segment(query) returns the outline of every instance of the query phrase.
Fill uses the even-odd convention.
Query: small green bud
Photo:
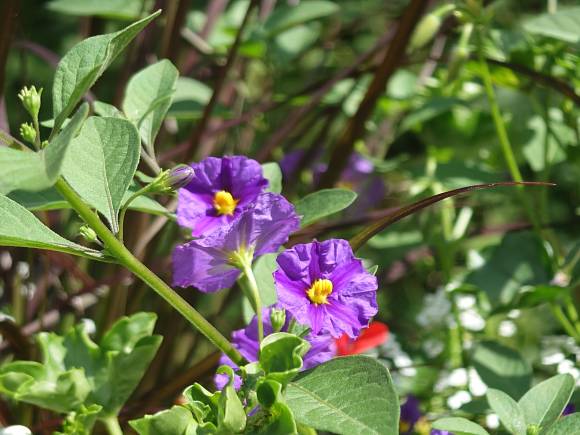
[[[538,435],[540,432],[540,428],[538,425],[534,424],[530,424],[529,426],[528,424],[526,431],[526,435]]]
[[[86,240],[89,242],[99,243],[98,238],[96,233],[93,229],[86,225],[82,225],[79,230],[80,235]]]
[[[42,149],[46,148],[49,144],[50,143],[46,140],[45,140],[41,142],[40,148]]]
[[[27,123],[23,123],[20,127],[20,134],[23,139],[24,140],[32,144],[35,142],[36,136],[36,131],[32,125],[33,124]]]
[[[178,165],[172,169],[161,172],[150,184],[149,192],[171,192],[185,186],[190,183],[194,175],[194,169],[187,165]]]
[[[270,318],[273,330],[273,332],[280,332],[286,321],[286,313],[284,309],[272,308],[270,314]]]
[[[38,119],[38,116],[41,105],[41,97],[43,89],[41,87],[38,92],[34,85],[29,88],[25,87],[19,92],[18,96],[22,102],[24,107],[29,113],[33,119]]]

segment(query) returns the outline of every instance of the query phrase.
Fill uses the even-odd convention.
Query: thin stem
[[[119,215],[119,226],[118,239],[123,243],[123,233],[125,215],[131,203],[138,197],[146,193],[151,190],[154,186],[150,183],[139,190],[130,196],[121,209]]]
[[[57,182],[55,186],[59,193],[64,197],[87,224],[94,230],[105,245],[108,253],[113,256],[124,266],[148,285],[184,317],[210,341],[229,357],[239,366],[244,365],[246,361],[242,356],[222,334],[186,301],[154,273],[136,258],[115,236],[99,218],[97,214],[85,203],[65,180],[61,178]]]
[[[111,416],[113,417],[108,417],[101,420],[105,426],[107,430],[107,432],[111,435],[123,435],[123,433],[118,421],[117,417]]]
[[[505,160],[513,181],[519,182],[523,181],[523,179],[516,161],[506,128],[502,116],[493,86],[491,74],[487,63],[483,56],[481,47],[478,52],[480,66],[482,73],[482,78],[495,127]]]
[[[36,133],[34,141],[34,146],[36,150],[40,150],[41,148],[41,144],[40,131],[38,119],[37,117],[33,117],[33,125]]]
[[[478,46],[478,58],[482,74],[481,74],[497,135],[501,146],[505,161],[513,181],[522,182],[523,179],[514,155],[507,131],[496,96],[489,67],[484,57],[483,48],[483,44],[480,39]],[[523,192],[523,186],[518,186],[518,190],[524,207],[537,234],[541,237],[542,233],[540,225],[528,198]]]
[[[252,305],[257,317],[259,341],[263,341],[264,335],[262,313],[262,304],[258,286],[250,263],[245,261],[242,270],[244,275],[242,280],[240,282],[242,289]]]
[[[564,312],[560,306],[556,304],[550,304],[551,311],[562,327],[570,337],[574,338],[577,343],[580,343],[580,334],[575,328],[570,321],[566,316]]]

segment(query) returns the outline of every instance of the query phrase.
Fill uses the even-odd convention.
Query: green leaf
[[[508,431],[515,435],[526,435],[526,426],[523,413],[518,404],[509,396],[502,391],[491,388],[488,389],[486,394],[488,402],[493,411],[497,414],[502,423]]]
[[[117,118],[108,118],[90,117],[83,126],[79,135],[70,146],[70,151],[64,165],[64,177],[81,197],[106,217],[115,233],[119,230],[117,216],[124,197],[131,182],[139,161],[140,153],[140,142],[137,130],[130,121]]]
[[[217,371],[218,374],[227,374],[228,378],[228,383],[223,389],[219,398],[218,419],[218,429],[225,431],[227,433],[238,433],[243,431],[246,426],[246,413],[234,387],[234,380],[235,376],[232,368],[228,366],[220,366]]]
[[[154,313],[139,313],[128,318],[122,318],[109,330],[98,345],[91,340],[82,325],[78,325],[63,337],[52,333],[42,333],[37,336],[42,355],[42,364],[27,362],[19,362],[6,365],[0,372],[0,388],[16,399],[42,407],[64,413],[78,410],[81,405],[96,404],[103,408],[98,412],[100,418],[116,415],[140,381],[154,356],[161,342],[161,337],[151,335],[156,317]]]
[[[550,378],[540,383],[527,392],[519,401],[519,405],[523,412],[526,424],[531,425],[533,424],[545,429],[555,422],[562,412],[569,401],[575,387],[574,378],[568,374],[561,374]]]
[[[271,162],[262,164],[263,176],[268,180],[269,184],[266,190],[272,192],[277,193],[281,193],[282,189],[282,173],[278,163]]]
[[[484,383],[490,388],[498,389],[508,394],[513,398],[517,400],[528,390],[531,382],[532,370],[530,366],[517,351],[492,341],[485,341],[478,344],[475,349],[472,358],[472,364]]]
[[[164,435],[168,434],[181,435],[193,435],[197,433],[198,424],[189,410],[182,406],[173,406],[171,409],[164,410],[152,415],[146,415],[140,419],[132,420],[128,424],[140,435]]]
[[[57,234],[47,227],[41,222],[30,212],[14,201],[0,194],[0,246],[24,247],[51,250],[72,254],[99,260],[105,259],[101,253],[77,244],[66,239]]]
[[[307,2],[302,2],[295,6],[282,6],[276,9],[268,18],[264,24],[264,28],[269,35],[272,36],[285,30],[291,27],[299,25],[309,21],[319,19],[337,13],[340,8],[336,3],[330,1],[320,0],[311,0]]]
[[[433,423],[433,429],[445,430],[451,432],[455,435],[490,435],[484,428],[479,425],[464,418],[458,417],[452,417],[450,418],[445,418],[437,420]]]
[[[96,115],[103,117],[116,117],[125,118],[125,115],[118,109],[114,106],[110,104],[104,102],[98,101],[93,102],[93,108]]]
[[[38,152],[23,151],[5,147],[0,147],[0,170],[2,174],[0,178],[0,194],[7,194],[15,190],[40,191],[52,186],[60,175],[62,164],[65,158],[72,139],[78,132],[88,113],[88,104],[83,104],[77,111],[71,121],[51,142],[45,149]]]
[[[55,119],[55,127],[57,131],[82,97],[94,84],[113,61],[144,27],[162,12],[158,11],[145,18],[132,24],[124,29],[114,33],[95,36],[84,40],[76,45],[62,58],[57,67],[53,85],[53,115]]]
[[[212,89],[203,83],[193,79],[185,77],[179,77],[176,84],[176,89],[172,104],[167,115],[177,119],[190,120],[199,119],[212,94]]]
[[[580,42],[580,7],[564,8],[560,9],[555,13],[548,13],[537,16],[524,23],[524,29],[530,33],[537,35],[550,37],[574,44]]]
[[[339,434],[378,434],[395,435],[399,433],[399,401],[389,373],[385,366],[373,358],[362,356],[351,356],[336,358],[298,375],[287,387],[286,400],[298,423],[306,425],[322,431],[328,431]]]
[[[494,307],[510,304],[523,286],[530,285],[546,284],[550,281],[552,274],[545,251],[536,235],[529,232],[521,232],[519,233],[510,233],[503,238],[500,245],[493,250],[490,257],[482,267],[470,273],[466,278],[466,282],[474,285],[486,292],[491,303]]]
[[[358,194],[349,190],[336,188],[337,189],[325,189],[318,191],[312,193],[299,200],[296,204],[296,213],[300,216],[302,216],[301,225],[306,226],[322,218],[338,212],[346,208],[353,203]]]
[[[169,60],[164,59],[143,69],[133,76],[127,86],[122,106],[125,115],[138,126],[142,140],[146,144],[152,146],[159,130],[170,106],[176,89],[176,85],[179,73],[173,64]]]
[[[308,342],[293,334],[282,332],[278,332],[268,336],[261,342],[259,360],[260,365],[269,378],[277,381],[284,385],[292,379],[299,372],[303,365],[302,356],[307,352],[310,347]]]
[[[93,404],[87,407],[81,406],[80,410],[69,413],[63,423],[62,432],[55,432],[55,435],[92,435],[92,429],[102,408],[98,405]]]
[[[95,16],[103,18],[130,20],[138,18],[143,8],[143,0],[84,0],[80,1],[76,0],[53,0],[47,6],[48,9],[64,14],[76,16]]]
[[[553,424],[547,432],[546,435],[567,435],[580,433],[580,413],[575,413],[559,419],[555,424]]]

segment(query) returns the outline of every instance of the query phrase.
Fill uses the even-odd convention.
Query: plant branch
[[[57,181],[55,186],[61,195],[70,203],[72,207],[81,217],[97,234],[104,244],[108,252],[113,256],[124,266],[138,277],[154,290],[185,318],[209,340],[240,366],[244,364],[245,360],[242,356],[222,334],[185,300],[154,273],[136,258],[115,236],[99,218],[97,214],[87,206],[69,184],[62,178]]]
[[[225,63],[223,67],[219,69],[211,98],[205,107],[201,118],[197,125],[194,129],[190,137],[189,144],[184,153],[182,161],[188,162],[193,159],[198,149],[212,114],[214,108],[219,99],[229,71],[233,65],[235,61],[238,49],[241,43],[245,29],[250,20],[253,11],[260,1],[257,0],[250,0],[246,13],[236,35],[234,42],[230,49]]]
[[[383,93],[388,82],[392,75],[396,70],[405,53],[409,41],[418,22],[427,6],[428,2],[421,0],[412,0],[398,23],[394,37],[386,52],[382,62],[378,68],[366,93],[355,114],[350,118],[333,151],[329,162],[328,169],[322,176],[318,188],[328,188],[333,186],[346,166],[349,158],[354,148],[355,142],[363,136],[366,122],[373,112],[378,100]]]

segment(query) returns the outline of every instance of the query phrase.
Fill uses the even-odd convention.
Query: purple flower
[[[183,287],[194,286],[204,292],[213,292],[233,285],[240,273],[240,259],[250,262],[255,258],[263,254],[275,252],[287,241],[289,235],[299,228],[299,220],[292,205],[283,196],[272,193],[264,193],[259,196],[255,204],[243,212],[229,226],[221,227],[203,238],[194,240],[176,247],[173,253],[173,285]]]
[[[323,330],[328,332],[337,339],[344,333],[354,339],[363,327],[368,326],[369,321],[378,311],[376,300],[377,281],[375,277],[366,271],[361,260],[355,258],[352,249],[346,240],[332,239],[327,241],[296,245],[279,255],[277,259],[279,269],[273,273],[280,305],[292,314],[299,323],[307,325],[316,334]]]
[[[268,184],[267,180],[263,177],[261,165],[254,160],[241,156],[228,156],[221,158],[209,157],[198,163],[191,164],[195,174],[192,180],[183,188],[179,190],[177,213],[177,220],[180,225],[191,228],[193,236],[198,237],[224,225],[230,224],[245,209],[254,202]]]
[[[454,435],[450,432],[445,430],[436,429],[432,429],[430,433],[430,435]]]
[[[336,355],[336,350],[334,345],[334,341],[330,335],[326,334],[317,335],[310,333],[304,338],[310,343],[311,347],[303,357],[303,365],[302,370],[306,370],[329,360]],[[258,360],[259,352],[259,344],[258,335],[257,318],[255,315],[252,320],[246,328],[238,330],[232,332],[232,342],[235,348],[250,362],[254,362]],[[271,306],[263,309],[263,323],[265,337],[273,332],[270,316]],[[227,382],[227,375],[221,374],[217,374],[214,379],[217,388],[221,390]],[[226,355],[222,355],[219,361],[220,365],[228,365],[235,369],[239,368]],[[242,382],[240,377],[236,376],[234,380],[234,385],[236,389],[240,388]],[[289,316],[287,316],[286,321],[281,331],[286,333],[290,321]]]
[[[418,399],[415,396],[409,395],[403,405],[401,405],[400,420],[400,434],[408,434],[412,433],[413,429],[417,422],[421,419],[422,415],[419,407],[420,403]]]
[[[576,408],[574,404],[570,402],[571,403],[568,403],[562,412],[562,416],[566,416],[572,414],[576,411]]]

